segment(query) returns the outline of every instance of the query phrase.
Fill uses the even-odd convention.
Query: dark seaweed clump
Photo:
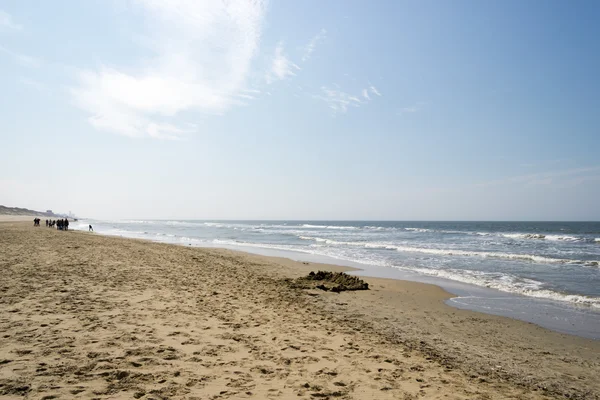
[[[295,280],[293,286],[305,289],[320,289],[326,291],[330,291],[338,293],[343,291],[360,290],[368,290],[369,288],[368,283],[357,277],[349,275],[345,273],[322,271],[315,272],[311,271],[307,276],[299,278]]]

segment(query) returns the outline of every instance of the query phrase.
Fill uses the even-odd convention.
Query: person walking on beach
[[[68,230],[69,222],[67,218],[66,217],[64,223],[65,225],[64,227],[66,228],[63,230]]]
[[[89,231],[88,229],[89,232],[93,232],[93,228],[91,224],[89,226]]]

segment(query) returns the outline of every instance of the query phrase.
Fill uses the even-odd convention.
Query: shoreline
[[[443,302],[450,294],[431,284],[376,278],[363,278],[371,285],[369,291],[339,293],[291,290],[284,282],[316,269],[349,270],[343,267],[255,255],[232,250],[191,247],[78,232],[60,232],[10,222],[0,224],[4,268],[13,272],[5,275],[1,328],[11,336],[0,339],[0,361],[0,378],[0,392],[19,379],[34,382],[37,392],[51,391],[37,384],[49,375],[35,373],[35,356],[59,337],[75,337],[77,351],[115,354],[112,361],[115,372],[126,370],[131,376],[131,362],[142,363],[126,354],[128,347],[145,348],[160,340],[182,353],[190,340],[207,340],[203,347],[221,345],[251,349],[238,351],[246,356],[214,355],[205,371],[217,372],[219,358],[252,376],[253,381],[296,397],[309,396],[313,386],[301,386],[311,379],[332,392],[343,387],[334,385],[334,375],[323,375],[323,367],[354,381],[353,391],[344,388],[347,398],[363,398],[366,393],[381,398],[395,398],[401,393],[431,397],[444,393],[471,399],[477,393],[499,399],[508,397],[535,398],[541,396],[581,398],[599,398],[600,342],[559,333],[513,319],[453,308]],[[275,358],[259,368],[292,372],[299,368],[304,371],[286,390],[291,375],[278,379],[278,375],[255,373],[245,359],[253,357],[271,351]],[[98,388],[121,382],[113,375],[102,377],[101,362],[83,374]],[[290,347],[279,339],[282,335],[301,349],[289,365],[280,358],[290,359]],[[40,338],[31,353],[25,353],[28,331]],[[181,358],[181,375],[190,374],[191,355]],[[76,364],[89,359],[85,352],[65,356]],[[170,334],[175,330],[186,332],[188,339],[178,342]],[[194,325],[212,321],[208,331]],[[65,362],[64,355],[43,362]],[[341,349],[323,353],[322,346]],[[216,394],[232,388],[224,383]],[[391,361],[371,358],[380,353]],[[237,390],[235,398],[251,396]],[[153,339],[141,339],[149,329]],[[124,351],[128,364],[119,361]],[[283,335],[279,325],[289,328]],[[81,319],[82,326],[71,325]],[[146,327],[126,328],[132,324]]]
[[[600,340],[600,311],[591,306],[554,299],[543,298],[508,292],[437,276],[423,275],[413,271],[373,265],[326,256],[273,248],[213,243],[195,243],[191,246],[202,248],[229,249],[244,253],[287,258],[297,261],[305,261],[350,267],[358,270],[350,273],[361,276],[376,277],[423,283],[439,286],[453,296],[445,302],[454,308],[471,310],[491,315],[502,316],[536,324],[542,327],[561,333]],[[174,241],[160,237],[152,238],[106,234],[112,237],[126,237],[160,243],[169,243],[186,247],[187,242]]]

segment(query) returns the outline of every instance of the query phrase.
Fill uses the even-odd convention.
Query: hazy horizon
[[[277,3],[258,0],[190,1],[129,0],[121,2],[28,1],[8,0],[0,5],[0,81],[4,92],[0,100],[0,204],[44,211],[48,209],[98,219],[294,220],[414,221],[600,221],[600,130],[600,45],[600,3],[594,1],[530,3],[518,2],[365,2],[351,1]]]

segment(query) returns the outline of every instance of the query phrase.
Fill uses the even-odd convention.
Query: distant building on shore
[[[51,210],[46,210],[46,213],[53,214],[53,211]]]

